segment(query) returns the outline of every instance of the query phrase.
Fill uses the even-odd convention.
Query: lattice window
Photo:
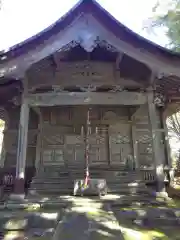
[[[60,162],[64,161],[64,153],[62,149],[58,149],[54,150],[54,161],[56,162]]]
[[[49,164],[53,163],[51,164],[58,162],[63,162],[64,164],[64,153],[62,149],[47,149],[49,150],[44,150],[43,153],[43,161],[45,164],[49,163]]]
[[[52,162],[53,156],[53,150],[45,150],[43,153],[43,160],[45,163],[48,162]]]

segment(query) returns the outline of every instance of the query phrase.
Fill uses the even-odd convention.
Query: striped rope
[[[89,137],[91,133],[91,129],[90,114],[90,107],[87,112],[87,118],[86,127],[85,142],[85,153],[86,169],[85,176],[84,187],[87,187],[89,182],[90,177],[89,168],[89,152],[90,148]]]

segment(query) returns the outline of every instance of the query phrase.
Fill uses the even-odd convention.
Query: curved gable
[[[180,58],[178,54],[175,54],[145,39],[132,31],[116,20],[94,0],[88,0],[90,1],[82,0],[64,16],[51,26],[33,37],[11,48],[8,52],[1,54],[0,71],[0,75],[13,75],[17,77],[24,75],[24,72],[33,64],[61,49],[73,47],[74,45],[79,44],[87,51],[92,51],[96,45],[97,41],[107,42],[110,48],[113,48],[120,52],[122,52],[137,60],[146,64],[156,71],[162,72],[166,74],[172,74],[180,76],[179,63],[180,65]]]

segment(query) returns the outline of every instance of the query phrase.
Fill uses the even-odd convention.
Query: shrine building
[[[82,0],[65,15],[45,30],[5,51],[0,53],[0,98],[1,118],[5,120],[2,167],[16,170],[14,190],[14,194],[23,194],[26,175],[30,167],[35,169],[30,187],[31,190],[38,191],[45,190],[53,192],[53,188],[61,193],[63,189],[70,192],[70,188],[63,186],[61,179],[63,174],[67,173],[66,182],[70,181],[70,176],[76,171],[82,174],[86,164],[85,157],[85,138],[87,130],[87,112],[89,112],[90,124],[90,133],[88,137],[89,149],[88,155],[90,173],[96,170],[96,173],[111,172],[127,172],[131,175],[136,174],[140,175],[145,182],[155,182],[157,186],[157,191],[161,191],[172,167],[166,122],[167,116],[177,111],[180,100],[180,55],[151,42],[135,33],[115,19],[94,0]],[[59,185],[55,186],[59,178]],[[102,177],[106,179],[106,174]]]

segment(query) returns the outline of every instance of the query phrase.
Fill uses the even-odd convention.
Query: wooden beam
[[[67,93],[52,93],[34,94],[30,94],[27,96],[27,100],[30,106],[46,106],[67,105],[138,105],[145,104],[147,101],[145,93],[129,92],[108,93],[94,92],[81,92],[83,93],[75,92],[69,92]]]

